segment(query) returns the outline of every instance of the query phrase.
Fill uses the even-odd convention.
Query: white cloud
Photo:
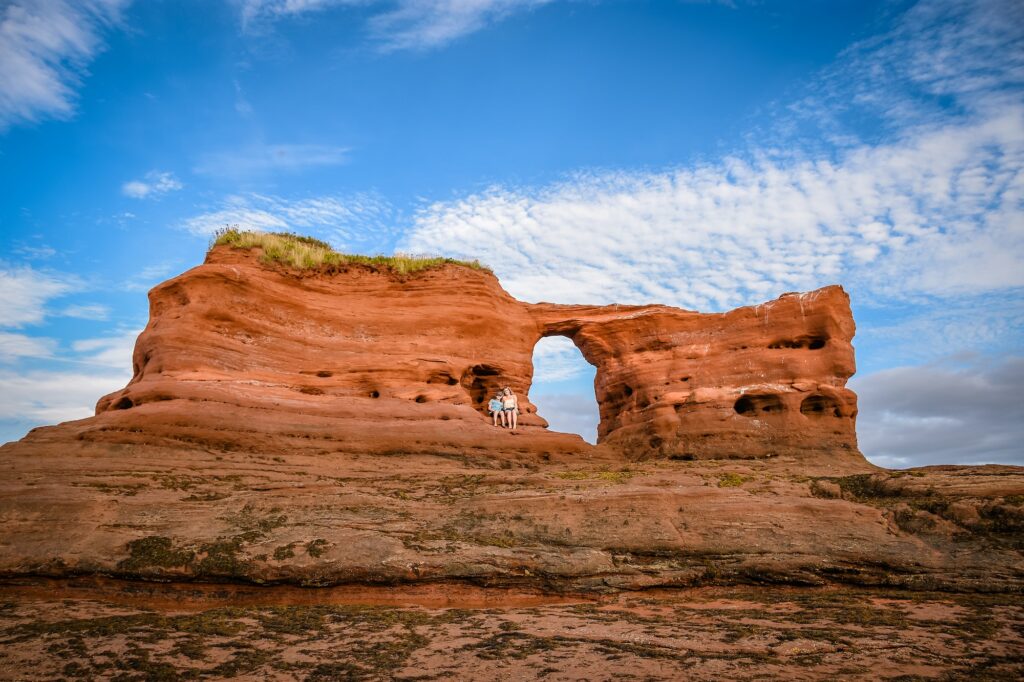
[[[122,193],[129,197],[138,199],[157,198],[170,192],[179,190],[183,188],[183,184],[175,177],[173,173],[155,170],[148,172],[142,180],[133,180],[122,184]]]
[[[117,335],[103,337],[77,340],[72,343],[72,350],[76,353],[75,362],[121,370],[130,370],[132,366],[132,356],[136,340],[142,330],[138,329],[121,330]]]
[[[78,319],[95,320],[104,320],[108,319],[110,311],[108,306],[100,304],[74,304],[66,307],[59,312],[59,315]]]
[[[542,381],[546,383],[564,381],[581,377],[593,372],[593,367],[589,365],[583,357],[581,352],[569,338],[561,336],[554,336],[540,339],[534,349],[534,376],[535,382]]]
[[[85,68],[102,48],[102,34],[117,21],[121,9],[130,0],[13,0],[0,6],[0,132],[13,124],[34,122],[47,118],[66,118],[73,115],[77,90],[85,74]]]
[[[374,16],[370,21],[370,28],[384,50],[427,49],[445,45],[460,37],[475,32],[516,12],[527,10],[550,3],[554,0],[406,0],[398,3],[394,9]]]
[[[205,155],[194,169],[195,173],[236,178],[262,174],[277,170],[294,172],[307,168],[340,165],[348,162],[348,149],[343,147],[309,144],[277,144],[275,145],[257,145],[238,151],[213,153]]]
[[[0,331],[0,361],[8,362],[22,358],[48,358],[52,356],[56,346],[56,341],[52,339],[39,337],[33,337],[21,334]]]
[[[761,301],[792,289],[808,289],[840,280],[868,299],[905,299],[928,295],[948,298],[1024,287],[1024,24],[1016,20],[1015,3],[923,0],[902,13],[891,31],[856,44],[807,88],[813,94],[783,111],[771,134],[762,133],[748,149],[719,160],[657,170],[583,172],[543,187],[495,186],[486,191],[422,207],[401,249],[479,258],[496,269],[509,290],[520,297],[568,302],[662,302],[700,309],[723,309]],[[861,140],[846,119],[887,121],[870,141]]]
[[[243,229],[266,231],[298,231],[322,238],[341,248],[362,253],[381,252],[392,246],[395,230],[391,223],[392,211],[387,202],[374,194],[358,194],[347,196],[323,196],[295,200],[259,194],[229,196],[220,207],[186,220],[182,227],[196,235],[210,235],[227,225],[237,225]]]
[[[164,262],[147,266],[124,282],[122,286],[127,291],[139,292],[140,291],[145,292],[161,282],[178,269],[178,264],[174,262]]]
[[[537,188],[495,187],[486,192],[423,207],[401,249],[477,258],[495,268],[509,292],[526,299],[571,302],[665,302],[698,309],[722,309],[772,298],[785,290],[808,289],[840,280],[885,295],[973,293],[1024,285],[1024,107],[1016,106],[980,122],[910,132],[892,144],[854,147],[835,161],[820,158],[778,157],[757,151],[750,157],[657,172],[605,172],[579,175],[552,186]]]
[[[28,353],[36,343],[35,351],[46,356],[52,363],[62,363],[76,369],[62,370],[34,370],[0,369],[0,438],[16,438],[32,427],[92,416],[97,400],[104,395],[125,386],[132,376],[132,352],[140,329],[122,331],[112,336],[80,340],[73,343],[71,352],[58,353],[55,342],[49,339],[27,338],[5,342],[4,335],[0,332],[0,359],[5,349],[20,352],[22,357],[38,357],[35,353]]]
[[[16,372],[0,370],[0,421],[28,423],[28,427],[52,424],[63,421],[93,416],[96,401],[102,396],[124,386],[131,377],[130,367],[128,370],[100,372],[78,372],[42,371]]]
[[[41,322],[46,316],[45,306],[50,300],[69,293],[76,283],[73,278],[40,272],[30,267],[7,268],[0,266],[0,291],[4,292],[0,299],[0,327],[18,327]]]
[[[0,360],[14,361],[24,358],[45,358],[51,366],[63,365],[72,369],[27,369],[16,367],[0,369],[0,440],[19,437],[30,428],[93,415],[95,404],[100,397],[126,385],[132,374],[132,353],[139,329],[122,331],[112,336],[75,341],[70,351],[60,351],[55,340],[0,333]]]
[[[372,13],[368,23],[369,33],[383,51],[435,48],[445,45],[460,37],[479,30],[512,14],[548,4],[555,0],[389,0],[385,2],[378,0],[241,0],[242,26],[248,30],[270,21],[327,9],[332,7],[373,6],[382,8]]]
[[[1024,404],[1019,398],[1020,387],[1024,380],[1024,357],[1006,357],[995,362],[976,357],[957,362],[955,358],[922,366],[896,368],[853,379],[850,386],[859,394],[858,435],[861,449],[872,462],[885,466],[907,467],[941,463],[977,463],[998,462],[1024,465]]]

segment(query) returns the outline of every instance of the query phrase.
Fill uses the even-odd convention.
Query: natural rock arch
[[[203,264],[151,290],[151,319],[135,346],[133,378],[127,387],[100,400],[96,412],[131,411],[154,401],[182,399],[245,405],[270,401],[277,408],[357,415],[363,413],[410,423],[472,418],[482,425],[485,395],[507,384],[522,397],[524,427],[546,427],[529,400],[533,349],[540,338],[559,335],[568,337],[596,369],[595,393],[600,415],[598,441],[628,454],[680,457],[744,457],[827,452],[856,453],[856,395],[844,386],[854,371],[853,321],[846,292],[833,286],[723,313],[704,314],[666,306],[528,304],[512,298],[489,272],[451,265],[406,277],[358,266],[336,273],[300,272],[261,263],[253,252],[216,246]]]

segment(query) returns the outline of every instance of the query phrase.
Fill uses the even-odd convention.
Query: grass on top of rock
[[[409,275],[451,264],[489,272],[491,270],[475,260],[467,261],[438,256],[416,256],[403,254],[370,256],[338,253],[326,242],[311,237],[285,232],[267,232],[243,230],[233,227],[227,227],[215,233],[211,248],[224,245],[239,249],[251,249],[258,248],[262,250],[261,261],[268,263],[277,262],[298,269],[314,269],[326,266],[342,267],[350,265],[362,265],[378,270],[389,270],[400,275]]]

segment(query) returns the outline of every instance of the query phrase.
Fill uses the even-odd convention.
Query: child
[[[494,426],[499,426],[499,419],[502,415],[503,405],[501,398],[501,394],[499,393],[491,398],[488,404],[488,410],[491,412]]]

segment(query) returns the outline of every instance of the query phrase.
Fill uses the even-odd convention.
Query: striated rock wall
[[[376,429],[394,432],[393,420],[432,423],[442,431],[483,424],[485,399],[506,384],[520,394],[526,435],[547,424],[528,400],[534,345],[542,336],[567,335],[597,369],[595,388],[601,416],[598,441],[632,455],[662,455],[680,458],[848,455],[859,458],[855,435],[856,395],[844,386],[854,371],[853,322],[847,295],[838,285],[720,314],[703,314],[665,306],[578,306],[521,303],[506,293],[491,273],[452,265],[406,278],[358,267],[342,273],[299,272],[262,265],[254,252],[220,247],[211,250],[206,263],[151,290],[151,320],[135,346],[133,379],[126,388],[100,399],[97,414],[131,409],[154,402],[180,400],[271,409],[276,420],[287,414],[338,414],[380,420]]]

